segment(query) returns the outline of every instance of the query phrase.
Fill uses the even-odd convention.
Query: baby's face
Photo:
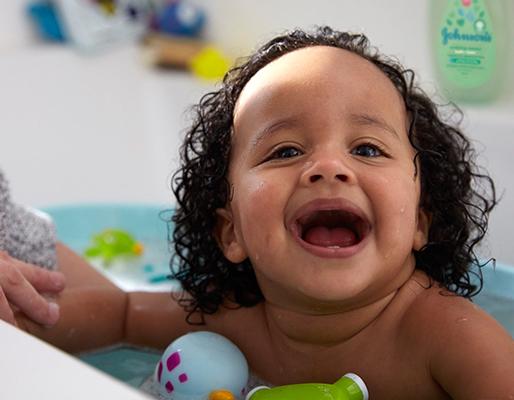
[[[393,291],[407,280],[414,268],[413,249],[419,249],[426,241],[426,218],[419,209],[420,187],[413,163],[415,153],[407,137],[408,120],[402,99],[390,80],[371,63],[352,53],[332,47],[317,46],[288,53],[260,70],[243,89],[235,109],[229,180],[233,187],[233,198],[224,211],[219,212],[219,240],[226,256],[235,263],[249,257],[255,270],[259,284],[267,300],[291,308],[324,311],[367,303]]]

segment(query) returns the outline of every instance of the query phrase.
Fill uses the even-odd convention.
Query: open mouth
[[[371,225],[367,220],[363,213],[350,207],[337,207],[325,205],[317,206],[314,204],[305,209],[295,220],[293,224],[293,232],[299,241],[301,245],[309,250],[316,250],[334,252],[348,250],[355,247],[365,239],[371,229]]]
[[[365,222],[355,214],[341,210],[319,210],[298,220],[301,239],[310,244],[317,246],[336,248],[353,246],[361,241],[365,233]]]

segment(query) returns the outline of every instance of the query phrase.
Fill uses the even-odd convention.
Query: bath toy
[[[248,380],[248,366],[245,358],[241,351],[230,341],[223,336],[210,332],[201,331],[183,335],[170,344],[163,354],[155,370],[154,377],[160,396],[165,399],[174,400],[229,400],[242,399],[243,393]]]
[[[205,47],[192,58],[189,65],[190,69],[195,76],[205,79],[221,79],[229,69],[230,65],[229,61],[218,48],[211,45]]]
[[[256,387],[247,394],[246,400],[368,400],[368,392],[366,386],[360,377],[354,374],[350,373],[345,375],[333,384],[313,383],[307,383],[281,386],[270,388],[264,386]]]
[[[143,251],[143,245],[135,240],[134,237],[124,230],[116,229],[106,229],[92,237],[92,245],[85,250],[84,255],[88,258],[100,258],[100,259],[106,267],[115,259],[121,257],[132,257],[141,255]]]
[[[272,388],[261,386],[254,388],[243,398],[248,379],[248,366],[245,358],[241,351],[230,341],[222,336],[211,332],[199,331],[182,336],[170,344],[163,354],[156,367],[154,374],[154,379],[160,398],[168,400],[233,400],[237,399],[254,400],[368,400],[368,392],[365,384],[360,377],[352,373],[348,373],[333,384],[317,383],[307,383],[279,386]]]

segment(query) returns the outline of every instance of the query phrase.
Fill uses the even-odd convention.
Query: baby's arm
[[[66,279],[66,288],[57,296],[52,299],[59,305],[60,317],[57,323],[51,327],[45,327],[27,318],[24,314],[18,313],[16,317],[20,327],[32,334],[54,345],[67,351],[78,351],[115,343],[122,337],[126,298],[126,294],[119,289],[78,255],[59,242],[56,246],[57,258],[57,267]]]
[[[431,310],[439,314],[428,334],[432,336],[431,357],[429,364],[432,376],[453,399],[507,399],[514,398],[514,342],[508,333],[491,317],[471,303],[462,299],[452,302],[451,298],[444,302],[447,307]]]
[[[51,329],[35,323],[21,314],[17,315],[18,324],[26,331],[68,352],[76,352],[110,345],[122,342],[128,342],[139,345],[162,348],[167,346],[171,340],[188,330],[184,312],[172,299],[169,292],[162,293],[124,292],[92,267],[85,260],[62,244],[57,244],[58,269],[66,276],[66,289],[55,299],[60,308],[60,319]]]

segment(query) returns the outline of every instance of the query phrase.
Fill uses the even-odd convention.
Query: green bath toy
[[[84,255],[88,258],[100,258],[104,265],[107,266],[115,259],[119,257],[132,257],[141,255],[143,251],[143,245],[135,240],[134,237],[125,231],[117,229],[106,229],[92,237],[92,245],[85,250]]]
[[[315,383],[308,383],[288,385],[269,388],[264,386],[256,387],[247,394],[246,400],[368,400],[368,392],[365,384],[360,377],[352,373],[348,373],[333,384]]]

